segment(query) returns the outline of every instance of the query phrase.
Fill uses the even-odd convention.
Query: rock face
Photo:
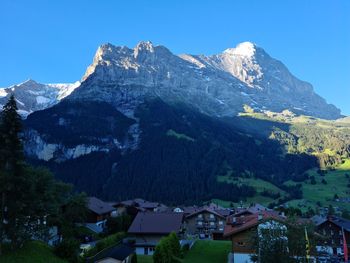
[[[28,80],[20,84],[9,87],[4,89],[0,89],[0,107],[2,107],[6,102],[11,94],[14,94],[16,99],[19,112],[23,117],[27,117],[31,113],[35,111],[45,109],[54,105],[58,103],[62,99],[71,94],[75,88],[76,88],[80,85],[80,81],[72,84],[42,84],[38,83],[33,80]]]
[[[182,102],[191,105],[203,113],[214,116],[232,116],[242,111],[244,103],[259,111],[268,110],[279,112],[285,109],[289,109],[293,112],[328,119],[335,119],[340,117],[340,110],[329,104],[313,91],[312,85],[293,76],[281,62],[272,58],[261,48],[249,42],[240,43],[236,48],[229,48],[220,54],[210,56],[198,55],[174,55],[166,48],[162,46],[155,46],[150,42],[140,42],[135,48],[117,47],[110,44],[106,44],[99,47],[92,63],[87,70],[80,88],[70,96],[70,99],[89,99],[106,101],[113,104],[124,113],[132,114],[134,108],[147,97],[159,97],[168,102]]]
[[[68,84],[40,84],[31,80],[5,90],[0,102],[4,102],[11,92],[15,94],[21,113],[25,116],[34,111],[50,107],[65,99],[54,107],[29,116],[26,147],[26,153],[34,158],[58,161],[72,159],[98,151],[107,152],[114,148],[121,152],[137,150],[141,137],[140,120],[136,113],[138,108],[145,102],[158,99],[170,105],[182,104],[211,117],[234,117],[248,107],[258,111],[266,111],[280,112],[287,109],[291,114],[303,114],[328,119],[335,119],[341,117],[339,109],[329,104],[313,91],[312,85],[293,76],[281,62],[272,58],[261,48],[250,42],[244,42],[219,54],[210,56],[198,55],[174,55],[165,46],[156,46],[149,42],[140,42],[134,48],[122,47],[106,44],[99,47],[93,60],[82,79],[82,83]],[[81,123],[91,120],[97,127],[101,121],[107,130],[114,131],[117,124],[113,119],[116,115],[122,121],[124,117],[130,121],[123,128],[123,133],[113,137],[106,134],[102,134]],[[43,128],[39,125],[44,118],[49,129]],[[78,132],[73,142],[68,135]],[[57,129],[66,132],[65,136],[56,133]],[[106,112],[100,112],[103,107]],[[87,130],[79,129],[85,126]]]

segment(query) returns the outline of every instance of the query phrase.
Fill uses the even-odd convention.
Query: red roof
[[[277,213],[273,211],[261,211],[261,212],[250,215],[238,217],[232,216],[228,218],[224,229],[224,235],[225,237],[233,235],[256,226],[260,224],[260,222],[265,221],[270,219],[274,219],[278,221],[283,221],[286,219]],[[262,217],[261,220],[258,219],[259,215],[263,216]]]

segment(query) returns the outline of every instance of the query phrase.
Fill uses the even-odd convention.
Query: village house
[[[167,206],[163,204],[156,202],[152,202],[139,198],[135,198],[137,199],[128,200],[114,203],[110,203],[116,208],[118,216],[119,215],[124,214],[128,214],[135,217],[138,212],[144,212],[148,211],[153,212],[164,212],[168,210]]]
[[[251,263],[251,255],[254,255],[256,252],[256,248],[255,244],[259,229],[266,229],[278,226],[282,229],[286,227],[283,223],[286,217],[280,216],[277,212],[271,211],[261,211],[257,213],[249,214],[251,213],[246,214],[242,211],[227,218],[224,231],[224,238],[231,240],[232,244],[232,248],[231,257],[235,263]]]
[[[87,206],[88,210],[87,219],[85,226],[96,233],[100,233],[104,231],[106,222],[108,218],[112,217],[117,216],[117,212],[115,208],[111,205],[110,204],[99,199],[95,197],[89,197],[87,200]]]
[[[185,218],[185,222],[186,234],[191,236],[195,236],[204,239],[223,239],[224,228],[225,224],[226,217],[212,209],[203,207],[205,208],[194,209],[191,213],[187,214]]]
[[[337,255],[338,256],[343,255],[344,251],[343,250],[343,230],[345,236],[347,245],[350,250],[349,244],[350,240],[350,220],[345,219],[337,216],[324,216],[326,217],[319,216],[315,216],[311,218],[316,227],[316,232],[325,238],[320,239],[317,245],[317,250],[320,252],[326,252],[329,254]]]
[[[153,255],[156,246],[162,237],[169,235],[172,232],[174,232],[181,238],[183,234],[184,213],[164,212],[139,212],[136,216],[131,225],[128,231],[128,233],[131,238],[135,243],[134,243],[136,254],[143,255]]]
[[[103,250],[96,255],[87,259],[87,263],[128,263],[132,262],[132,258],[134,254],[134,249],[128,245],[124,244],[117,244],[117,245],[110,247],[107,248]]]

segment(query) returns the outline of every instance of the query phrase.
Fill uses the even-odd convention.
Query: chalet
[[[343,230],[345,235],[347,246],[350,250],[349,241],[350,243],[350,220],[345,219],[337,216],[328,216],[324,217],[320,216],[315,216],[311,218],[316,227],[316,232],[324,237],[324,238],[319,241],[317,245],[317,250],[321,252],[322,251],[326,251],[330,254],[336,255],[338,256],[343,255]]]
[[[131,247],[125,244],[118,244],[118,245],[107,248],[103,250],[96,255],[87,259],[87,263],[130,263],[134,253],[134,249]]]
[[[186,231],[187,234],[193,236],[198,236],[199,238],[218,239],[222,239],[223,237],[225,223],[226,217],[218,212],[209,208],[200,208],[191,212],[191,213],[187,214],[185,219]]]
[[[155,247],[158,243],[162,237],[166,236],[173,232],[177,233],[181,239],[182,236],[184,217],[183,213],[163,212],[164,213],[156,212],[139,212],[136,216],[131,225],[128,231],[129,236],[131,236],[135,243],[136,254],[145,255],[151,255],[154,253]]]
[[[108,218],[117,215],[116,210],[116,208],[115,208],[108,203],[101,200],[95,197],[89,197],[87,201],[88,214],[87,217],[86,227],[97,233],[103,232],[104,228],[105,228],[105,224]]]
[[[163,204],[156,202],[152,202],[139,198],[135,198],[137,199],[128,200],[112,204],[117,210],[117,214],[120,215],[126,213],[132,216],[137,216],[135,215],[139,212],[147,212],[145,211],[154,212],[163,212],[167,211],[168,207]]]
[[[274,228],[278,227],[282,229],[282,230],[287,227],[282,223],[286,218],[281,216],[277,213],[272,211],[262,211],[258,213],[245,215],[241,213],[237,216],[238,215],[233,215],[227,218],[225,227],[224,232],[224,238],[229,238],[232,242],[232,250],[231,255],[233,259],[233,262],[243,263],[248,263],[252,262],[250,256],[256,253],[254,243],[258,233],[262,229]]]

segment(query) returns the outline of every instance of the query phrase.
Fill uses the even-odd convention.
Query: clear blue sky
[[[210,54],[218,53],[243,41],[252,41],[265,49],[269,54],[283,62],[293,74],[303,80],[311,82],[318,93],[337,106],[346,114],[350,115],[350,0],[313,0],[280,0],[270,1],[254,0],[250,1],[218,0],[162,0],[97,0],[93,1],[83,0],[0,0],[0,88],[21,82],[29,78],[45,83],[64,82],[72,82],[80,79],[99,45],[106,42],[133,47],[139,40],[150,40],[154,43],[165,45],[175,53]]]

